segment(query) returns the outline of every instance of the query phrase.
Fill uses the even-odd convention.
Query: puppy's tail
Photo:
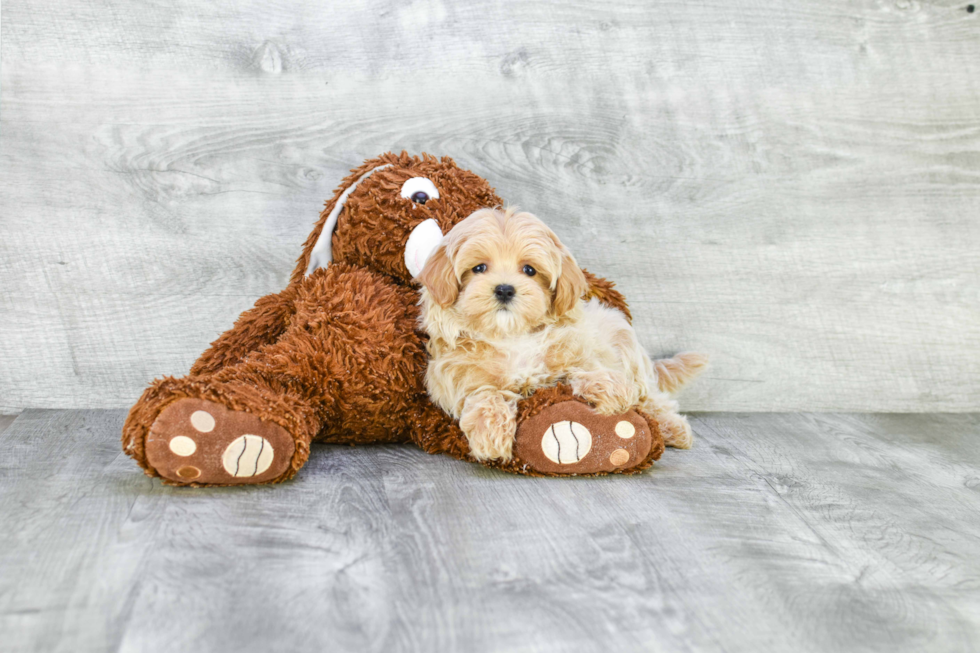
[[[667,393],[674,393],[704,370],[708,363],[708,355],[695,352],[682,352],[671,358],[661,359],[653,361],[657,376],[657,383],[660,390]]]

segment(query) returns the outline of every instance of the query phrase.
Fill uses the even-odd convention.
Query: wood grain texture
[[[633,305],[641,339],[655,355],[688,348],[710,352],[715,366],[685,395],[685,407],[700,410],[971,410],[980,405],[980,18],[954,1],[878,0],[647,2],[445,1],[313,3],[296,0],[236,3],[12,0],[3,3],[0,89],[0,413],[27,407],[127,407],[153,376],[184,373],[202,349],[259,296],[280,289],[320,208],[344,173],[367,157],[389,149],[447,154],[493,182],[503,197],[547,218],[585,266],[617,281]]]
[[[117,439],[125,411],[26,411],[0,438],[0,513],[11,528],[0,529],[0,645],[3,651],[399,651],[901,651],[969,652],[980,648],[980,523],[980,415],[704,414],[693,419],[697,445],[687,453],[670,449],[652,471],[640,476],[556,480],[510,476],[398,445],[356,448],[317,445],[298,479],[276,487],[174,489],[147,478],[120,452]]]
[[[16,418],[16,415],[0,415],[0,435],[13,423]]]

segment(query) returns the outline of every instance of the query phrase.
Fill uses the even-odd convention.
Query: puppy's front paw
[[[692,446],[693,440],[693,436],[691,428],[687,419],[683,416],[676,413],[663,413],[655,416],[659,426],[666,445],[676,448],[684,449],[688,449]]]
[[[516,431],[515,408],[499,395],[488,395],[472,400],[468,400],[460,419],[460,426],[467,438],[472,456],[478,460],[499,459],[506,462],[512,460],[512,449]]]
[[[590,371],[577,374],[569,381],[574,394],[593,404],[597,413],[604,415],[612,415],[626,412],[638,401],[638,395],[632,384],[628,383],[624,375],[606,371]]]

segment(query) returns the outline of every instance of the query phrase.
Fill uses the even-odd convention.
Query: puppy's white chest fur
[[[572,371],[587,369],[621,369],[625,372],[639,372],[638,376],[643,376],[643,371],[624,369],[623,347],[635,354],[626,358],[645,357],[638,345],[629,324],[619,311],[604,306],[595,300],[582,303],[573,313],[575,320],[546,326],[535,332],[515,335],[487,342],[494,353],[486,368],[498,379],[501,389],[527,395],[537,388],[553,384],[564,379]],[[472,363],[480,366],[479,360]]]
[[[502,372],[510,387],[506,389],[521,393],[525,393],[548,383],[550,374],[546,360],[546,354],[550,337],[549,328],[539,332],[514,336],[495,343],[496,355]]]

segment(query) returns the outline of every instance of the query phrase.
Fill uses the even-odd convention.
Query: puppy
[[[456,225],[427,260],[418,278],[423,285],[420,322],[430,337],[426,386],[433,401],[458,420],[475,458],[510,460],[516,428],[517,400],[539,388],[564,382],[602,414],[618,414],[637,406],[657,419],[668,445],[687,449],[692,439],[689,422],[677,412],[677,404],[667,396],[704,367],[706,358],[698,354],[683,354],[653,363],[640,344],[627,318],[619,311],[601,304],[597,299],[582,300],[589,284],[569,251],[550,228],[531,213],[483,208]]]

